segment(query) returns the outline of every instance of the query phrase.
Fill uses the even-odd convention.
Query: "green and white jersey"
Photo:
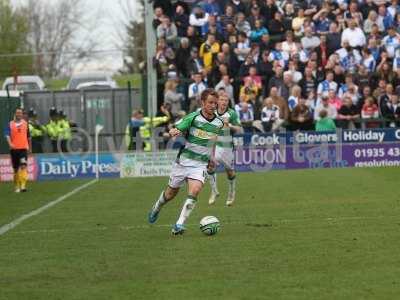
[[[211,120],[206,119],[199,110],[188,115],[176,123],[176,128],[185,134],[186,141],[184,146],[180,151],[178,155],[178,159],[181,165],[186,166],[203,166],[207,165],[210,159],[213,146],[216,142],[218,136],[224,125],[222,120],[216,116]]]
[[[224,127],[222,131],[220,133],[218,137],[217,144],[218,147],[224,148],[228,148],[232,149],[233,147],[233,139],[231,131],[229,127]],[[223,120],[227,118],[229,123],[235,126],[241,126],[241,123],[239,118],[238,115],[235,110],[228,108],[228,109],[225,113],[221,114],[220,115],[217,111],[216,114],[217,116]]]

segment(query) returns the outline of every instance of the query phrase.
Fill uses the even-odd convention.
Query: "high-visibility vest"
[[[59,135],[60,139],[65,140],[69,140],[73,137],[72,136],[70,125],[68,120],[63,119],[59,121],[58,120],[59,133],[60,133]]]
[[[29,131],[32,138],[41,137],[42,137],[44,133],[44,129],[43,126],[35,124],[34,124],[31,122],[29,122]]]
[[[48,135],[51,140],[57,140],[60,134],[60,129],[56,121],[50,120],[50,121],[46,126],[46,130]]]

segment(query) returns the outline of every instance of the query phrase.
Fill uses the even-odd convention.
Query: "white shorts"
[[[218,147],[217,145],[215,153],[215,159],[217,163],[218,164],[222,164],[226,170],[231,171],[235,170],[234,169],[234,153],[232,148],[228,148]]]
[[[200,181],[204,184],[206,178],[207,170],[206,166],[197,166],[199,167],[191,166],[182,166],[181,164],[175,163],[174,162],[170,176],[168,185],[172,188],[179,188],[183,186],[187,179],[191,179]]]

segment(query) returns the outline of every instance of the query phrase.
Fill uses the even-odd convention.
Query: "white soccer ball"
[[[207,216],[203,218],[202,218],[200,222],[200,229],[204,234],[209,236],[214,235],[219,231],[220,227],[220,223],[218,219],[214,216]]]

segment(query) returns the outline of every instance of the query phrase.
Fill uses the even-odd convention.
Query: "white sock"
[[[209,178],[212,192],[214,194],[218,194],[217,181],[217,176],[215,172],[211,173],[208,173]]]
[[[162,191],[161,196],[160,194],[159,198],[154,205],[153,208],[154,211],[160,211],[163,205],[167,202],[164,195],[164,191]]]
[[[182,208],[182,210],[179,219],[178,218],[177,224],[182,225],[186,222],[187,219],[190,215],[195,206],[195,204],[197,200],[193,197],[189,196],[186,200]]]
[[[229,195],[233,195],[233,196],[235,195],[236,185],[236,176],[231,177],[233,178],[228,178],[229,186]]]

